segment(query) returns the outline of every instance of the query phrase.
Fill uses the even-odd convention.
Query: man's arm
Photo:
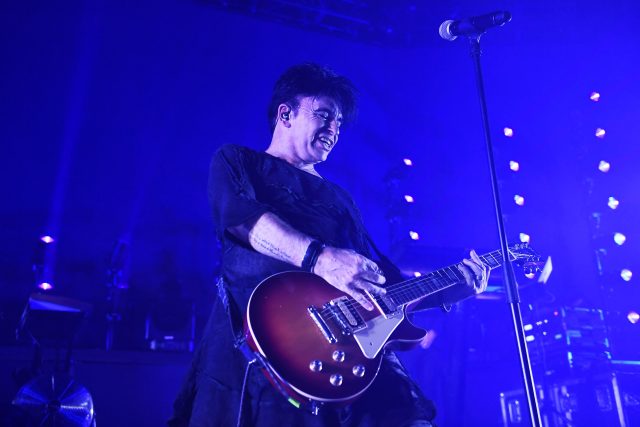
[[[367,310],[373,310],[373,305],[365,296],[363,292],[369,292],[377,294],[385,294],[385,289],[377,285],[384,284],[386,280],[376,264],[372,261],[354,251],[327,246],[321,252],[314,267],[313,272],[321,277],[333,286],[351,296]],[[237,238],[248,244],[256,251],[263,254],[291,264],[300,267],[307,250],[313,239],[295,229],[276,215],[270,212],[265,212],[255,222],[226,229]]]

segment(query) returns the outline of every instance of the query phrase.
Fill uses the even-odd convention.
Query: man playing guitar
[[[353,119],[356,103],[354,87],[349,80],[315,64],[302,64],[290,68],[276,81],[269,110],[273,139],[264,153],[240,146],[226,145],[218,150],[212,159],[209,187],[212,215],[222,247],[222,278],[218,284],[220,297],[215,306],[184,387],[175,403],[175,413],[169,425],[221,426],[235,425],[238,407],[242,406],[244,424],[259,426],[432,426],[436,410],[409,377],[392,351],[382,351],[378,372],[370,387],[350,403],[340,406],[323,405],[316,415],[294,406],[256,370],[249,372],[245,382],[247,360],[239,349],[245,335],[242,324],[252,292],[259,283],[277,273],[294,270],[311,272],[358,303],[358,310],[370,312],[379,309],[374,298],[384,296],[390,284],[379,265],[373,261],[369,241],[358,210],[348,193],[319,174],[315,167],[326,160],[338,141],[342,124]],[[458,264],[460,282],[428,297],[427,306],[434,306],[454,302],[486,290],[489,269],[472,250],[471,257]],[[331,377],[332,385],[339,387],[338,381]],[[311,363],[311,370],[322,368]]]

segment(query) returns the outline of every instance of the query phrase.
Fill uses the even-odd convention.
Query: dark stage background
[[[366,225],[379,244],[409,274],[455,263],[473,248],[483,251],[497,249],[498,243],[471,60],[465,40],[448,43],[436,34],[440,22],[502,9],[512,12],[513,21],[483,37],[483,62],[507,228],[512,244],[525,232],[538,252],[553,259],[554,272],[544,286],[519,274],[525,308],[587,307],[605,310],[613,360],[640,361],[640,325],[629,322],[628,313],[640,311],[638,244],[640,97],[639,4],[635,1],[485,1],[314,2],[120,1],[4,2],[0,8],[0,139],[4,153],[0,158],[0,324],[2,407],[6,409],[17,389],[11,371],[30,362],[28,343],[15,340],[16,325],[29,296],[43,280],[54,287],[47,292],[87,302],[94,306],[77,337],[76,379],[92,390],[101,425],[125,425],[121,414],[130,414],[131,425],[160,425],[169,414],[171,402],[188,367],[188,352],[152,351],[144,330],[176,330],[176,340],[187,339],[194,314],[196,342],[215,298],[215,280],[219,255],[209,215],[206,186],[210,156],[224,142],[265,149],[269,141],[266,107],[274,80],[290,65],[307,60],[326,64],[351,78],[362,92],[359,120],[342,132],[340,143],[320,173],[350,190],[363,212]],[[439,408],[439,426],[501,426],[499,392],[520,388],[521,379],[508,310],[497,271],[485,298],[466,301],[448,315],[436,311],[417,315],[416,321],[438,334],[432,346],[403,355],[407,366]],[[109,270],[115,262],[120,271],[119,314],[112,351],[104,351],[107,327]],[[349,5],[376,25],[342,31],[339,24],[327,24],[326,13]],[[621,202],[615,211],[606,206],[610,196]],[[55,242],[46,246],[39,240],[42,235],[53,235]],[[627,236],[623,245],[614,244],[614,232]],[[601,159],[611,164],[607,174],[597,169]],[[620,276],[623,267],[636,274],[626,281]],[[520,171],[509,170],[509,161],[519,161]],[[524,206],[514,204],[515,194],[524,196]],[[595,137],[597,127],[607,131],[603,138]],[[420,240],[410,239],[409,230],[419,232]],[[513,128],[513,137],[505,136],[504,127]],[[403,158],[412,159],[413,167],[403,166]],[[407,205],[404,194],[416,200]]]

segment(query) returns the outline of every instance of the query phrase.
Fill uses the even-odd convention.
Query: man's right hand
[[[313,273],[317,274],[333,286],[352,297],[367,310],[372,311],[374,306],[364,292],[381,295],[387,291],[379,285],[385,284],[386,279],[376,263],[352,250],[338,248],[327,246],[321,252],[313,269]]]
[[[333,286],[352,297],[367,310],[373,310],[373,305],[365,293],[383,294],[387,291],[378,285],[384,284],[386,280],[376,263],[352,250],[338,248],[327,246],[322,250],[312,271]],[[252,223],[242,224],[228,229],[235,237],[247,243],[258,252],[263,254],[299,267],[303,261],[305,253],[313,239],[301,233],[271,212],[266,212]]]

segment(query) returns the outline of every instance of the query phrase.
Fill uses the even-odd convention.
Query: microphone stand
[[[498,227],[504,272],[504,281],[508,302],[511,308],[514,329],[517,341],[523,377],[528,404],[531,422],[534,427],[542,426],[541,418],[529,355],[527,348],[520,305],[520,300],[513,266],[509,257],[508,246],[501,207],[497,177],[489,124],[480,58],[481,54],[480,41],[481,34],[469,36],[471,54],[474,61],[477,87],[479,98],[489,165],[496,218]]]

